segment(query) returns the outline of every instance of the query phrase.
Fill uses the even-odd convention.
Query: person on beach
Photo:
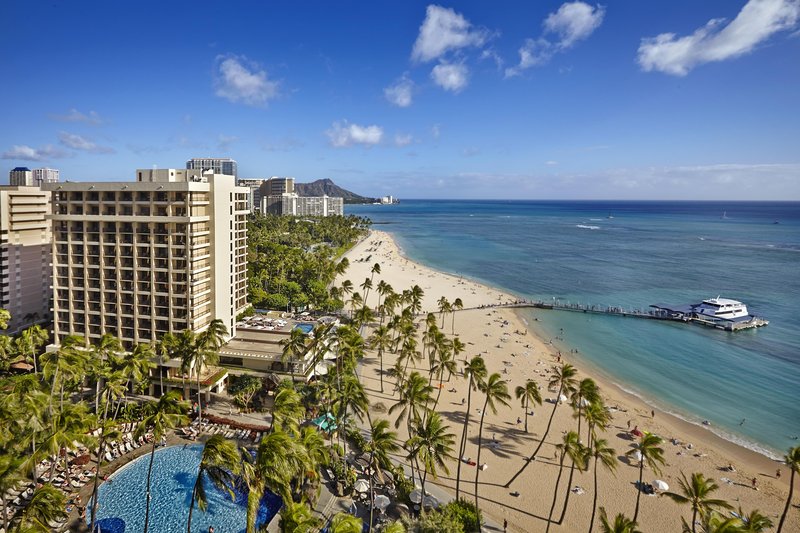
[[[503,525],[503,529],[504,533],[508,532],[507,531],[508,523],[507,519],[504,518]]]
[[[757,483],[757,479],[758,478],[754,477],[751,482],[752,483],[752,487],[754,490],[758,490]]]
[[[778,469],[776,471],[776,478],[779,479],[780,479],[781,475],[781,471],[782,470]]]

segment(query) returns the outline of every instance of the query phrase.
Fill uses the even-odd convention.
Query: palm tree
[[[280,345],[284,347],[281,354],[281,363],[285,365],[288,361],[290,370],[292,382],[295,382],[294,361],[305,354],[307,350],[307,345],[308,335],[296,326],[291,331],[289,337],[280,341]]]
[[[587,445],[591,447],[595,438],[597,437],[597,429],[605,431],[610,423],[612,419],[611,415],[600,397],[599,396],[596,400],[586,406],[584,412],[584,418],[587,422]]]
[[[383,368],[383,353],[390,348],[392,340],[391,338],[391,334],[388,327],[380,324],[373,332],[368,341],[370,347],[377,350],[380,363],[380,379],[381,393],[384,393],[384,384],[383,377],[384,373]]]
[[[598,463],[602,464],[609,471],[614,473],[617,464],[616,451],[612,448],[608,446],[608,442],[604,439],[595,439],[588,449],[589,457],[594,458],[593,479],[594,483],[593,504],[589,527],[589,533],[591,533],[593,529],[598,497]]]
[[[26,354],[26,360],[31,361],[34,367],[34,373],[38,375],[37,352],[49,339],[49,335],[47,331],[37,324],[25,329],[15,341],[20,352]]]
[[[66,509],[66,495],[51,484],[47,483],[36,489],[33,494],[31,500],[23,511],[16,530],[21,533],[48,533],[54,529],[48,524],[63,521],[67,518]]]
[[[613,522],[609,522],[605,508],[601,506],[600,510],[601,526],[603,533],[642,533],[636,527],[637,525],[635,521],[629,519],[622,514],[621,513],[617,514]]]
[[[475,479],[475,506],[479,509],[478,494],[478,485],[481,468],[482,434],[482,429],[487,408],[491,409],[493,414],[497,414],[497,404],[509,407],[508,401],[511,397],[508,392],[507,384],[498,373],[494,373],[489,376],[487,380],[478,384],[478,388],[485,396],[484,405],[481,414],[481,418],[479,427],[478,440],[477,465]]]
[[[742,522],[741,533],[761,533],[773,527],[773,521],[761,513],[757,510],[753,510],[749,514],[744,512],[740,506],[736,514],[737,514]]]
[[[437,302],[437,304],[442,322],[441,323],[441,328],[444,329],[444,320],[447,313],[451,312],[452,308],[451,304],[448,299],[443,295]]]
[[[269,490],[281,496],[284,502],[292,501],[291,488],[291,481],[297,477],[303,464],[301,451],[297,441],[284,431],[280,429],[275,429],[261,439],[254,458],[247,449],[241,448],[242,472],[242,478],[248,488],[246,533],[255,533],[257,515],[260,501],[265,491]]]
[[[364,327],[369,323],[374,320],[375,314],[373,310],[366,305],[362,305],[355,313],[354,318],[354,323],[358,328],[358,332],[361,333]]]
[[[787,454],[784,456],[784,460],[790,471],[789,492],[785,506],[778,525],[777,533],[781,533],[782,529],[792,501],[795,475],[796,473],[800,472],[800,446],[789,449]]]
[[[312,531],[316,531],[320,525],[320,520],[314,517],[308,505],[305,501],[296,502],[288,501],[283,506],[280,512],[280,519],[279,526],[281,533],[308,533]]]
[[[202,511],[206,511],[208,502],[207,500],[204,476],[208,477],[216,488],[226,491],[235,501],[235,494],[233,490],[234,476],[238,471],[240,464],[240,456],[235,443],[226,439],[221,435],[213,435],[205,444],[202,452],[196,480],[192,494],[187,524],[187,533],[191,533],[191,522],[195,501]]]
[[[417,421],[414,428],[414,435],[409,440],[407,444],[409,451],[409,459],[417,463],[419,469],[425,473],[421,475],[421,488],[423,496],[426,494],[425,489],[428,473],[435,479],[438,478],[438,467],[448,474],[450,474],[445,461],[452,458],[453,446],[455,442],[453,434],[446,432],[450,428],[444,424],[440,415],[433,411],[426,419]]]
[[[360,287],[364,292],[364,302],[368,301],[369,292],[373,287],[372,279],[370,278],[366,278],[362,284],[361,283]]]
[[[93,446],[94,438],[88,433],[96,424],[96,417],[90,414],[86,403],[67,403],[60,409],[56,411],[49,421],[49,426],[39,449],[37,457],[30,457],[34,461],[41,460],[42,456],[48,456],[61,457],[62,450],[73,448],[75,441],[88,447]],[[69,482],[68,454],[64,453],[63,459],[66,477]],[[57,461],[53,461],[50,473],[52,478]]]
[[[643,487],[642,483],[643,477],[643,472],[645,464],[657,475],[661,472],[659,466],[665,464],[665,460],[663,456],[663,449],[659,446],[663,441],[661,438],[653,434],[645,432],[641,438],[636,448],[629,451],[626,455],[631,456],[635,456],[637,452],[640,454],[639,465],[639,477],[636,503],[633,521],[637,522],[641,494]]]
[[[221,319],[214,319],[209,324],[207,329],[197,335],[196,340],[196,346],[194,352],[194,369],[196,373],[198,392],[198,418],[202,420],[202,400],[201,396],[200,377],[203,367],[216,364],[219,360],[219,356],[218,351],[223,344],[225,339],[228,334],[228,330],[224,323]]]
[[[9,531],[8,512],[6,499],[6,495],[8,491],[16,487],[24,478],[22,474],[22,469],[23,459],[6,454],[0,456],[0,503],[2,504],[3,524],[5,531]]]
[[[410,307],[413,312],[418,314],[422,309],[422,300],[424,296],[424,292],[422,288],[415,284],[411,289],[409,294],[410,296]]]
[[[581,425],[581,421],[584,408],[592,404],[600,397],[598,387],[592,378],[583,378],[572,393],[571,398],[572,407],[576,410],[576,415],[578,423],[577,432],[580,437]]]
[[[516,398],[521,400],[521,407],[523,407],[525,412],[525,420],[524,429],[527,434],[528,432],[528,422],[529,404],[534,402],[540,405],[542,404],[542,400],[540,390],[538,384],[532,380],[527,380],[525,384],[516,387],[515,392]]]
[[[702,473],[693,473],[691,477],[691,481],[686,478],[685,474],[681,473],[681,477],[678,481],[681,488],[681,493],[669,492],[663,494],[676,502],[682,504],[689,504],[692,510],[691,527],[692,533],[696,532],[695,524],[698,513],[703,516],[713,509],[718,508],[730,509],[733,507],[725,501],[708,497],[710,494],[719,488],[713,479],[706,479]]]
[[[144,419],[139,424],[135,432],[137,438],[144,435],[149,430],[152,434],[152,445],[147,477],[146,506],[144,533],[148,532],[151,497],[151,477],[156,445],[161,438],[171,429],[188,423],[188,417],[184,414],[188,409],[188,405],[181,401],[178,391],[170,391],[158,400],[151,400],[143,406]]]
[[[562,445],[565,455],[571,460],[570,473],[567,485],[567,490],[561,514],[557,522],[558,524],[562,524],[567,510],[570,497],[574,472],[576,468],[580,471],[586,470],[587,464],[589,457],[587,448],[580,443],[580,439],[578,433],[574,432],[570,432],[564,437]],[[547,523],[549,528],[550,522]]]
[[[462,300],[459,298],[457,298],[452,302],[450,311],[451,313],[451,334],[454,334],[454,327],[455,311],[462,310],[464,306]]]
[[[363,528],[363,523],[361,519],[348,513],[342,512],[338,512],[332,519],[328,531],[331,533],[361,533]]]
[[[487,375],[487,371],[484,359],[480,356],[474,356],[470,361],[465,360],[463,374],[468,380],[468,393],[464,421],[459,449],[457,467],[456,492],[456,500],[458,500],[460,491],[460,480],[461,466],[466,446],[471,404],[471,392],[477,389],[479,384],[482,384]]]
[[[100,432],[96,456],[96,468],[93,481],[93,486],[91,495],[89,499],[91,503],[91,524],[90,531],[94,532],[98,505],[98,498],[97,498],[99,483],[101,476],[101,470],[102,460],[105,448],[105,443],[109,440],[116,440],[120,438],[121,434],[114,421],[110,421],[104,418],[99,423],[99,428]]]
[[[364,451],[369,453],[369,467],[372,471],[373,475],[369,477],[370,489],[370,501],[374,501],[374,490],[373,481],[376,474],[382,477],[382,469],[391,465],[391,460],[389,454],[398,451],[400,447],[397,441],[397,433],[389,430],[389,422],[384,419],[379,419],[374,421],[370,421],[370,429],[369,440],[366,445]],[[370,508],[370,519],[369,523],[371,529],[373,522],[373,518],[374,504]]]
[[[568,363],[564,363],[561,367],[554,367],[553,372],[548,385],[549,389],[557,388],[557,391],[552,411],[545,431],[539,443],[533,452],[527,459],[525,463],[512,477],[505,485],[506,489],[510,486],[535,458],[545,441],[550,429],[557,408],[560,403],[561,396],[565,394],[568,395],[574,390],[576,385],[575,376],[577,373],[577,369]]]

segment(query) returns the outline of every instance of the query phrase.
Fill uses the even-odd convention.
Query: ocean
[[[409,258],[442,271],[463,275],[529,299],[645,309],[653,303],[684,304],[718,296],[744,301],[751,313],[769,319],[769,326],[732,333],[694,325],[619,317],[544,310],[524,311],[531,326],[565,353],[577,348],[578,366],[599,373],[649,403],[694,423],[709,422],[707,427],[724,438],[776,458],[798,443],[800,432],[800,305],[800,202],[479,201],[408,200],[396,205],[346,206],[346,213],[369,217],[377,228],[391,233]]]

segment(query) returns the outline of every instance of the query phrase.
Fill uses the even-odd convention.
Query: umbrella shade
[[[424,507],[437,508],[440,504],[440,503],[437,498],[431,495],[428,495],[423,498],[423,502],[422,503]]]
[[[387,515],[395,519],[410,515],[410,511],[407,505],[401,503],[395,502],[387,508]]]
[[[414,490],[409,494],[409,498],[412,503],[416,503],[417,504],[421,502],[423,497],[422,498],[422,494],[421,490]]]
[[[390,499],[384,495],[377,495],[374,499],[374,506],[379,509],[382,510],[386,509],[390,503]]]
[[[669,485],[665,482],[662,480],[658,480],[658,479],[653,482],[653,486],[658,490],[665,491],[669,490]]]
[[[355,484],[354,488],[357,492],[364,493],[368,491],[369,489],[369,484],[367,480],[362,479],[358,479]]]

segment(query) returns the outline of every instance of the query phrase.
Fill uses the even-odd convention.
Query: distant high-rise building
[[[10,312],[12,316],[8,329],[4,333],[15,334],[33,324],[50,322],[51,279],[51,223],[47,218],[50,212],[50,194],[36,187],[14,186],[0,186],[0,306]]]
[[[261,184],[258,191],[258,197],[256,205],[262,214],[282,214],[282,209],[278,204],[284,202],[282,198],[284,194],[295,194],[295,188],[294,177],[272,177]],[[265,198],[270,198],[265,205],[264,202]]]
[[[262,213],[269,214],[291,216],[321,216],[344,215],[343,198],[339,197],[330,197],[326,195],[318,197],[302,197],[294,193],[284,193],[279,196],[264,196],[262,199]]]
[[[59,183],[44,186],[52,193],[53,215],[53,298],[55,343],[59,344],[68,335],[80,335],[95,344],[105,332],[117,336],[129,350],[138,343],[152,344],[166,333],[178,333],[187,329],[200,333],[215,319],[221,320],[233,336],[236,315],[246,308],[247,285],[246,264],[247,242],[246,228],[248,189],[236,186],[232,176],[179,169],[138,169],[136,182]]]
[[[237,167],[237,163],[235,160],[228,158],[194,158],[187,161],[186,168],[189,169],[204,171],[210,171],[215,174],[223,174],[238,177]]]
[[[261,187],[269,178],[241,178],[237,180],[237,185],[250,188],[250,196],[249,200],[250,202],[249,207],[251,212],[260,211],[261,197],[262,199]]]
[[[33,177],[33,173],[28,167],[16,167],[9,172],[9,184],[13,186],[18,186],[29,187],[34,186]]]
[[[58,169],[46,168],[38,168],[32,170],[33,178],[33,185],[41,187],[44,183],[55,183],[59,182],[59,176],[60,172]]]

